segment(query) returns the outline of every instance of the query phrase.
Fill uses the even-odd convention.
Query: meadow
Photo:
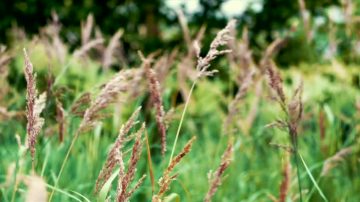
[[[1,156],[0,173],[0,201],[8,202],[19,201],[151,201],[155,202],[186,201],[338,201],[355,202],[360,201],[360,138],[360,74],[359,67],[334,58],[324,63],[301,64],[285,69],[279,68],[274,57],[282,47],[286,46],[287,37],[279,38],[264,47],[260,58],[253,58],[247,30],[237,29],[237,21],[231,21],[222,29],[208,31],[204,26],[198,30],[190,30],[182,13],[178,13],[183,38],[183,42],[171,50],[160,50],[145,54],[141,49],[132,53],[134,64],[127,63],[127,55],[122,54],[120,41],[124,30],[117,31],[112,37],[107,39],[96,29],[91,16],[83,22],[81,28],[81,45],[71,49],[59,36],[60,28],[55,17],[38,34],[30,38],[17,34],[16,42],[9,47],[2,47],[0,55],[0,152]],[[205,45],[201,43],[204,35],[212,37],[212,43]]]

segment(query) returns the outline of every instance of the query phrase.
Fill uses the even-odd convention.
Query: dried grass
[[[70,112],[75,115],[78,116],[83,117],[87,108],[90,106],[91,102],[91,94],[87,92],[88,93],[83,93],[78,99],[77,98],[73,104],[72,104]]]
[[[143,64],[144,71],[148,82],[149,90],[151,96],[152,102],[156,110],[156,120],[158,128],[159,133],[161,138],[161,152],[164,157],[166,150],[166,127],[164,122],[164,118],[165,114],[164,110],[159,81],[157,79],[155,72],[151,67],[150,62],[151,62],[151,58],[145,58],[140,51],[139,54],[142,60]]]
[[[122,126],[120,130],[117,138],[109,153],[107,157],[107,159],[103,167],[100,172],[96,182],[95,191],[95,193],[99,193],[98,192],[109,178],[115,166],[118,162],[117,157],[118,159],[120,154],[121,155],[120,151],[123,146],[124,140],[126,136],[130,131],[136,123],[136,119],[138,116],[141,108],[136,109],[126,123]],[[120,159],[121,159],[122,162],[122,156]]]
[[[112,103],[115,102],[117,97],[119,93],[123,92],[123,93],[131,90],[133,86],[133,81],[138,79],[139,75],[136,69],[125,70],[121,71],[108,82],[107,82],[98,95],[95,100],[91,102],[90,106],[86,110],[84,114],[83,119],[80,125],[78,131],[82,132],[92,128],[101,117],[100,112],[106,108]]]
[[[177,131],[173,147],[170,158],[170,162],[171,162],[176,146],[178,138],[185,115],[188,105],[190,101],[190,97],[198,79],[202,77],[211,76],[218,70],[213,70],[209,71],[210,63],[212,61],[219,56],[231,52],[229,49],[221,50],[218,49],[223,46],[228,44],[228,42],[231,38],[230,33],[232,29],[234,29],[236,22],[235,20],[231,20],[224,29],[220,30],[217,34],[213,41],[211,42],[209,50],[205,57],[200,57],[200,47],[199,42],[195,41],[193,47],[197,57],[197,61],[196,70],[197,72],[194,80],[186,100],[185,105],[180,121]]]
[[[89,50],[93,49],[94,48],[99,45],[103,44],[104,43],[104,39],[102,38],[96,38],[98,39],[94,39],[85,44],[78,49],[74,51],[73,55],[75,58],[79,58],[87,54]]]
[[[232,52],[231,51],[230,49],[219,50],[220,47],[228,44],[228,43],[231,38],[230,33],[232,29],[234,29],[236,22],[235,20],[231,20],[227,25],[225,28],[218,32],[216,36],[212,42],[211,42],[209,51],[208,52],[205,57],[201,57],[200,54],[200,46],[198,41],[195,41],[193,45],[197,58],[197,62],[196,69],[198,73],[197,76],[198,77],[212,76],[213,74],[217,72],[216,70],[208,71],[208,69],[210,66],[211,61],[212,61],[219,56],[228,53]]]
[[[131,183],[134,180],[136,169],[137,171],[136,167],[140,158],[141,153],[142,149],[142,133],[144,132],[145,128],[145,124],[143,124],[140,130],[136,133],[136,137],[135,142],[132,149],[132,153],[130,159],[128,163],[128,168],[126,173],[124,173],[124,169],[122,160],[120,159],[119,161],[120,165],[119,177],[117,191],[117,201],[120,202],[124,202],[129,200],[129,199],[136,189],[140,187],[140,186],[143,182],[146,176],[147,175],[143,175],[138,181],[133,189],[129,191],[127,191]],[[120,157],[121,158],[121,154]]]
[[[340,150],[332,156],[329,158],[325,160],[321,173],[321,176],[325,176],[337,165],[344,160],[345,157],[351,154],[355,151],[353,147],[347,147]]]
[[[62,27],[58,16],[56,12],[52,11],[51,16],[52,16],[52,20],[45,27],[40,30],[40,40],[44,45],[47,53],[50,59],[54,58],[61,62],[63,64],[64,64],[67,52],[67,50],[66,46],[62,40],[60,36],[60,32]]]
[[[162,177],[159,179],[158,183],[160,187],[158,193],[154,195],[153,196],[152,201],[155,202],[160,202],[162,197],[169,188],[170,185],[173,180],[176,179],[177,175],[178,174],[171,175],[171,173],[175,167],[175,166],[179,164],[180,162],[191,150],[192,145],[196,138],[194,135],[186,144],[182,150],[178,155],[173,158],[168,166],[165,170]]]
[[[303,89],[303,85],[302,81],[294,92],[293,96],[288,100],[285,95],[282,84],[282,79],[280,75],[275,69],[275,64],[269,59],[264,62],[267,73],[269,77],[269,84],[270,88],[274,91],[276,101],[278,102],[286,117],[282,120],[276,120],[273,125],[278,127],[281,129],[286,129],[289,135],[291,143],[297,170],[299,192],[302,193],[300,173],[299,169],[298,148],[298,127],[300,123],[302,116],[303,112],[302,93]],[[270,52],[275,52],[271,51],[277,48],[269,48]],[[302,195],[300,194],[300,201],[302,201]]]
[[[123,30],[119,29],[112,37],[110,40],[110,41],[103,54],[102,65],[104,69],[109,69],[109,68],[113,63],[113,56],[116,49],[117,48],[120,46],[119,40],[123,33]]]
[[[286,202],[286,198],[288,194],[290,186],[291,176],[291,166],[289,156],[287,152],[286,155],[285,160],[282,171],[283,179],[280,185],[279,198],[278,202]]]
[[[26,97],[27,101],[27,109],[26,113],[27,121],[27,132],[28,142],[31,154],[32,160],[34,162],[36,140],[44,123],[44,119],[39,116],[45,107],[46,99],[46,93],[42,93],[39,97],[36,87],[36,74],[33,73],[33,66],[29,58],[25,49],[24,48],[25,66],[24,71],[27,84],[27,93]]]
[[[91,37],[92,30],[94,25],[94,17],[92,13],[90,13],[87,17],[86,21],[85,22],[81,22],[81,38],[82,46],[83,46],[89,42]]]
[[[232,159],[233,149],[233,148],[232,144],[228,144],[228,145],[223,155],[222,154],[221,162],[217,170],[213,174],[209,173],[209,178],[210,186],[208,191],[204,199],[204,202],[208,202],[212,201],[212,198],[216,192],[218,188],[221,184],[221,177],[230,164]]]

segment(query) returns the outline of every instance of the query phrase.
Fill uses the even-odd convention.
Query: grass
[[[202,201],[210,187],[207,175],[210,170],[216,172],[228,143],[232,143],[233,153],[231,161],[226,170],[220,172],[222,182],[213,196],[213,201],[268,201],[278,198],[283,177],[281,168],[285,150],[272,145],[281,145],[285,148],[294,148],[286,129],[265,127],[271,122],[288,118],[283,112],[283,106],[278,106],[271,97],[271,92],[264,75],[258,75],[263,77],[262,83],[264,90],[260,97],[255,118],[247,133],[243,131],[238,121],[246,118],[253,103],[256,98],[255,85],[251,85],[239,102],[239,109],[235,115],[231,134],[224,134],[223,129],[228,113],[227,107],[239,87],[235,77],[230,70],[210,78],[194,79],[186,78],[186,84],[191,90],[186,100],[182,97],[177,75],[185,54],[179,53],[160,86],[165,113],[165,120],[157,119],[146,85],[130,86],[114,103],[101,110],[103,118],[95,123],[95,127],[81,134],[77,130],[83,119],[71,112],[71,106],[80,95],[91,91],[93,100],[104,89],[103,84],[107,83],[116,73],[111,70],[102,71],[101,62],[84,53],[87,60],[76,58],[68,52],[64,63],[59,62],[56,58],[43,58],[48,47],[40,42],[36,43],[25,43],[37,76],[37,86],[39,93],[47,90],[47,75],[54,75],[55,84],[50,88],[52,94],[48,98],[44,112],[40,115],[45,118],[45,123],[38,137],[33,165],[29,151],[17,145],[15,134],[19,134],[23,145],[26,135],[26,119],[23,114],[26,104],[26,84],[23,72],[23,57],[20,49],[13,47],[14,57],[8,67],[8,75],[5,80],[9,87],[3,90],[8,92],[0,102],[0,106],[7,110],[0,115],[0,153],[2,160],[0,167],[0,201],[25,201],[28,188],[21,178],[33,174],[32,170],[44,180],[52,201],[103,201],[108,197],[114,199],[117,195],[116,187],[119,169],[114,170],[111,177],[98,195],[94,194],[95,182],[121,127],[137,107],[143,106],[138,120],[146,123],[145,141],[136,168],[134,179],[140,179],[143,174],[147,174],[144,183],[131,195],[130,201],[150,201],[159,190],[158,182],[174,158],[192,137],[196,137],[191,149],[175,168],[170,170],[177,177],[171,183],[162,198],[169,197],[167,201]],[[359,150],[354,149],[350,154],[341,157],[328,173],[320,178],[322,167],[325,161],[342,149],[348,147],[359,147],[360,117],[360,109],[356,105],[360,98],[359,85],[346,78],[359,77],[356,67],[342,66],[342,75],[338,76],[338,65],[336,71],[332,64],[313,65],[303,64],[286,70],[280,70],[283,80],[284,94],[290,96],[301,76],[304,83],[302,99],[304,103],[303,115],[297,126],[296,154],[301,154],[298,168],[292,163],[289,186],[286,197],[290,201],[304,199],[311,201],[360,201]],[[63,142],[59,141],[55,107],[57,98],[64,106],[66,129]],[[168,124],[167,135],[168,152],[161,156],[161,144],[158,128],[158,121],[163,121]],[[222,57],[213,69],[235,69],[234,63],[229,63],[226,57]],[[125,165],[130,158],[132,143],[126,143],[123,148]],[[15,170],[8,169],[12,162],[16,163]],[[320,118],[325,125],[325,132],[321,129]],[[19,112],[19,116],[11,115],[11,112]],[[197,59],[195,54],[193,60],[194,65]],[[166,113],[173,108],[173,114]],[[156,71],[156,66],[153,62],[152,67]],[[298,184],[301,180],[301,192]],[[160,180],[160,187],[165,182]],[[140,90],[137,94],[132,90]]]

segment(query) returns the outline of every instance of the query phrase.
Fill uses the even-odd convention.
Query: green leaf
[[[65,191],[60,189],[48,184],[46,184],[47,187],[56,191],[57,192],[58,192],[64,195],[77,201],[82,202],[82,200],[75,196]]]
[[[102,202],[106,201],[106,198],[111,188],[112,183],[118,174],[119,170],[120,169],[117,169],[106,182],[100,191],[99,194],[98,198],[98,202]]]
[[[300,153],[298,153],[303,164],[305,168],[308,175],[313,183],[315,187],[318,191],[320,195],[324,200],[325,201],[327,202],[328,201],[327,199],[318,185],[316,181],[312,175],[310,170],[309,169]]]

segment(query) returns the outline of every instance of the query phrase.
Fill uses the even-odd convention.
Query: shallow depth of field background
[[[181,64],[189,50],[175,10],[181,9],[186,18],[191,40],[195,39],[200,29],[206,29],[201,44],[201,55],[206,54],[211,41],[230,19],[236,19],[236,42],[244,43],[243,32],[248,32],[248,48],[256,69],[270,43],[279,38],[286,38],[286,43],[276,52],[273,59],[282,77],[286,94],[289,98],[302,80],[304,85],[302,99],[304,103],[304,110],[299,129],[299,151],[319,187],[329,201],[360,202],[360,2],[356,0],[202,0],[159,0],[151,1],[129,0],[115,1],[81,0],[48,1],[44,0],[0,1],[0,201],[25,201],[28,188],[25,183],[15,177],[31,175],[31,159],[28,151],[24,154],[14,137],[18,134],[23,142],[26,136],[26,83],[23,71],[24,65],[23,48],[27,49],[37,75],[37,87],[40,92],[47,91],[49,96],[42,116],[46,119],[38,139],[35,171],[47,184],[47,191],[51,192],[63,159],[81,119],[71,112],[72,103],[84,93],[89,91],[93,99],[105,83],[120,70],[140,67],[141,63],[137,51],[141,50],[146,55],[159,50],[156,60],[164,59],[166,68],[160,79],[164,110],[168,112],[167,153],[163,158],[160,152],[160,140],[149,93],[139,86],[139,95],[120,94],[118,101],[107,109],[104,118],[94,128],[79,137],[67,163],[52,201],[98,201],[99,197],[93,194],[96,179],[121,126],[138,106],[142,106],[139,120],[146,122],[154,174],[157,183],[168,163],[185,101],[184,97],[191,86],[191,76],[179,73]],[[238,104],[238,111],[229,130],[227,122],[228,108],[241,85],[237,82],[238,76],[244,69],[240,63],[234,63],[231,54],[218,57],[209,68],[219,70],[213,77],[199,79],[190,100],[175,152],[179,152],[192,135],[197,137],[191,151],[175,169],[179,175],[167,193],[168,201],[202,201],[209,187],[207,173],[217,168],[229,140],[235,145],[232,163],[226,171],[213,201],[276,201],[279,197],[280,185],[283,179],[283,166],[288,154],[286,148],[291,147],[288,132],[268,125],[285,117],[278,103],[272,99],[266,74],[262,75],[261,84],[255,82]],[[143,185],[132,196],[131,201],[151,201],[152,191],[146,147],[144,144],[135,179],[145,174],[149,174]],[[302,163],[299,167],[304,201],[324,201]],[[76,54],[84,45],[82,31],[91,13],[94,21],[90,31],[90,41],[101,37],[105,40],[80,56]],[[291,160],[291,172],[287,201],[299,201],[298,179],[295,164]],[[113,52],[110,63],[104,64],[103,57],[105,49],[111,38],[117,32],[122,33]],[[62,141],[60,141],[56,102],[61,102],[65,111],[65,128]],[[116,194],[116,178],[108,194],[113,199]],[[324,166],[332,157],[331,168],[324,173]],[[190,72],[195,69],[196,57],[192,66],[186,66]],[[301,2],[305,2],[305,7],[301,8]]]

